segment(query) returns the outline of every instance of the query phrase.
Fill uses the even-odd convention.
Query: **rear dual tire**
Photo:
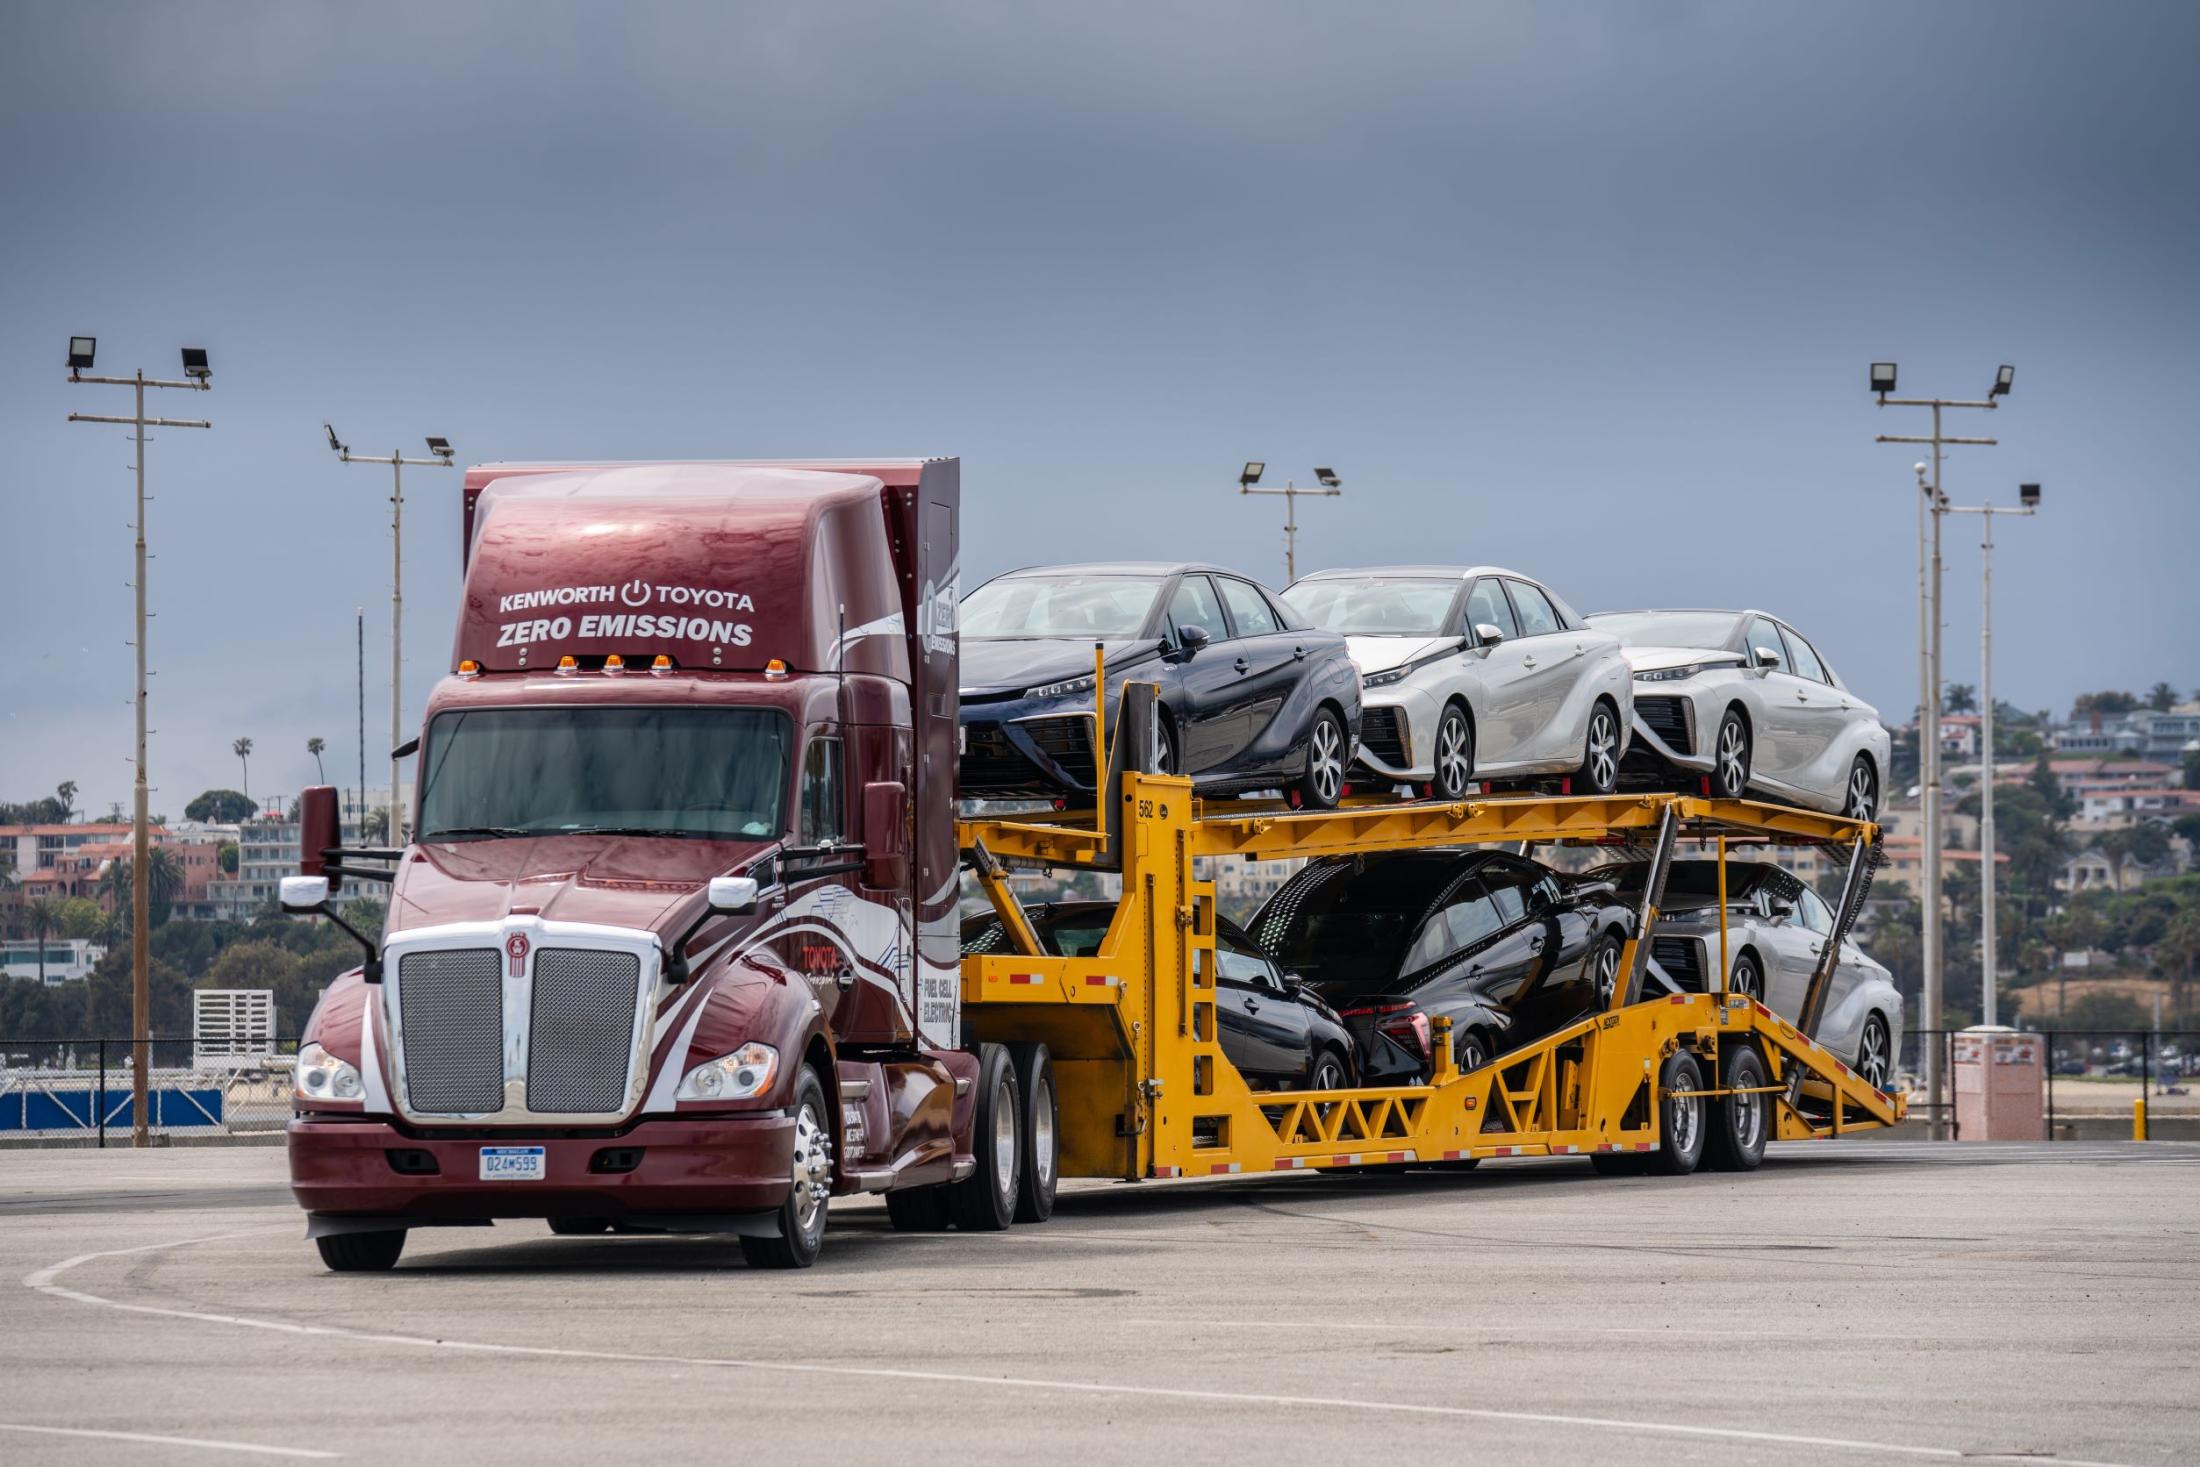
[[[1772,1096],[1765,1093],[1733,1093],[1717,1098],[1711,1105],[1701,1164],[1704,1169],[1718,1171],[1750,1171],[1761,1163],[1769,1134]],[[1765,1064],[1753,1047],[1744,1042],[1726,1051],[1723,1064],[1722,1088],[1737,1092],[1760,1090],[1767,1084]]]
[[[1618,1177],[1651,1174],[1680,1177],[1694,1171],[1703,1157],[1706,1139],[1706,1099],[1691,1093],[1704,1088],[1701,1068],[1693,1055],[1683,1049],[1668,1057],[1659,1073],[1657,1096],[1660,1141],[1656,1151],[1648,1153],[1624,1152],[1597,1153],[1591,1156],[1592,1166],[1601,1175]]]

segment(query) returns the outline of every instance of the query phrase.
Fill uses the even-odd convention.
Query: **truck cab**
[[[332,983],[305,1034],[289,1148],[294,1192],[333,1268],[389,1267],[411,1227],[545,1217],[561,1233],[620,1229],[732,1232],[753,1262],[797,1267],[815,1258],[830,1197],[863,1190],[905,1194],[896,1219],[938,1214],[973,1181],[1002,1201],[972,1149],[987,1056],[959,1047],[954,804],[958,465],[938,458],[863,464],[492,465],[468,472],[463,510],[466,580],[449,672],[431,694],[417,746],[414,831],[402,848],[370,852],[336,848],[333,790],[308,792],[304,870],[285,890],[292,910],[317,910],[330,882],[386,880],[388,923],[361,969]]]

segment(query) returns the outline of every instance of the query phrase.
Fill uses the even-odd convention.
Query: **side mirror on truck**
[[[906,786],[899,781],[866,782],[863,789],[864,885],[874,889],[898,889],[908,884],[908,856],[903,839],[908,801]]]
[[[748,915],[755,910],[760,892],[758,880],[747,876],[719,876],[711,879],[708,885],[707,897],[710,913],[717,915]]]
[[[304,877],[326,877],[327,891],[341,891],[341,876],[329,872],[325,853],[342,845],[337,790],[332,785],[307,786],[300,794],[300,874]],[[285,881],[285,905],[288,910],[287,881]]]

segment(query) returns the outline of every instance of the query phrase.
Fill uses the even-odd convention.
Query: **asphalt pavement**
[[[1482,1460],[1521,1464],[1986,1460],[2153,1464],[2200,1459],[2192,1322],[2200,1316],[2200,1145],[2114,1143],[2000,1146],[1848,1140],[1779,1148],[1756,1174],[1604,1180],[1577,1161],[1485,1163],[1479,1171],[1252,1177],[1172,1184],[1072,1184],[1051,1223],[991,1236],[894,1234],[876,1202],[837,1203],[822,1262],[804,1273],[750,1271],[730,1239],[553,1238],[542,1224],[418,1232],[395,1273],[340,1277],[323,1272],[285,1189],[279,1149],[0,1154],[0,1461],[11,1464],[340,1460],[357,1463],[810,1462],[1336,1463]]]

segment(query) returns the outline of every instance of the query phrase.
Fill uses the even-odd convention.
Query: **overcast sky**
[[[313,777],[306,737],[327,737],[333,778],[357,779],[353,609],[366,607],[370,778],[387,723],[387,478],[329,454],[324,419],[366,453],[449,435],[463,459],[959,454],[965,463],[965,586],[1008,565],[1096,556],[1207,557],[1282,581],[1281,504],[1234,495],[1239,461],[1264,457],[1274,482],[1334,464],[1347,497],[1302,505],[1301,567],[1406,559],[1504,562],[1549,580],[1581,610],[1650,604],[1761,605],[1795,619],[1893,723],[1915,704],[1915,449],[1872,443],[1925,417],[1872,406],[1866,363],[1896,358],[1907,391],[1975,396],[2005,360],[2019,369],[2006,407],[1953,425],[2003,442],[1951,454],[1948,488],[1963,503],[2045,482],[2044,517],[2003,523],[1997,559],[1999,690],[2022,707],[2060,707],[2089,687],[2200,684],[2193,404],[2200,363],[2200,8],[2188,4],[1472,5],[103,5],[10,3],[0,10],[0,522],[7,641],[0,663],[0,798],[28,798],[72,777],[94,811],[129,795],[129,481],[126,430],[66,424],[68,411],[127,412],[127,392],[63,385],[65,338],[97,333],[101,370],[173,370],[179,344],[211,349],[215,391],[158,394],[157,410],[216,423],[151,445],[157,812],[238,777],[230,741],[254,738],[253,790],[289,793]],[[445,666],[457,593],[457,474],[415,470],[408,486],[407,722]],[[1948,674],[1977,682],[1977,520],[1954,519],[1948,554]]]

